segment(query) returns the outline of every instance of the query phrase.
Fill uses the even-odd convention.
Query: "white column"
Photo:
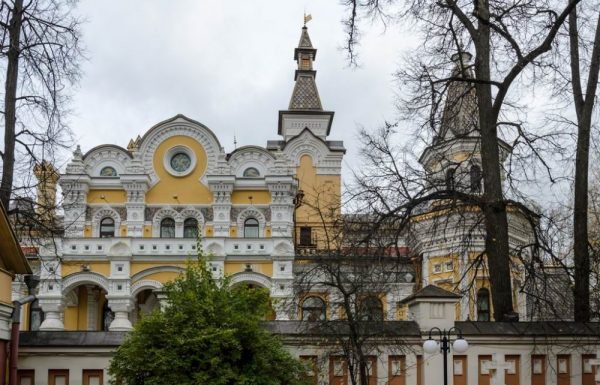
[[[132,309],[133,305],[131,297],[108,297],[108,305],[115,315],[114,319],[111,323],[109,327],[109,331],[128,331],[133,329],[132,324],[129,319],[129,313]]]
[[[40,306],[44,313],[44,320],[40,326],[40,330],[45,331],[59,331],[64,330],[64,325],[62,319],[62,314],[64,307],[64,302],[62,297],[56,297],[49,295],[45,295],[43,296],[39,296],[38,298]]]
[[[92,285],[86,285],[87,297],[87,331],[96,331],[97,329],[98,307],[98,303],[99,293],[96,287]]]

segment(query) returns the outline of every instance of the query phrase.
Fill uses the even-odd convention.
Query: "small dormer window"
[[[255,178],[260,177],[260,173],[257,169],[253,167],[246,168],[243,174],[244,177]]]
[[[115,169],[115,168],[108,166],[104,167],[103,167],[100,172],[100,176],[105,177],[115,177],[117,176],[117,172]]]

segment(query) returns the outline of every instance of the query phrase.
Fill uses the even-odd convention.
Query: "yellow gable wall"
[[[160,144],[155,152],[153,160],[153,167],[159,179],[158,183],[146,193],[146,204],[207,204],[212,203],[212,194],[206,186],[202,184],[199,180],[207,169],[207,155],[202,145],[192,138],[185,136],[173,136]],[[188,146],[195,154],[197,159],[195,169],[188,175],[181,177],[177,177],[170,174],[165,168],[163,162],[165,153],[171,148],[178,145]],[[173,197],[177,194],[177,200]]]
[[[100,189],[98,190],[89,190],[87,197],[87,203],[92,204],[97,203],[122,204],[126,202],[126,192],[123,190],[106,190]]]
[[[317,175],[311,156],[307,155],[303,155],[297,168],[296,175],[299,181],[299,188],[304,191],[303,205],[299,207],[296,213],[296,220],[298,225],[307,224],[322,224],[322,220],[319,214],[320,210],[324,215],[329,215],[332,208],[339,212],[341,189],[341,179],[339,175]]]
[[[251,190],[240,190],[232,192],[231,199],[232,204],[271,204],[271,195],[269,191]]]

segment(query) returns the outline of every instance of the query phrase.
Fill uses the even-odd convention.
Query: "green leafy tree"
[[[164,287],[168,305],[162,311],[158,309],[141,319],[112,359],[109,370],[112,377],[111,384],[124,383],[128,385],[181,385],[192,384],[215,385],[242,384],[272,385],[279,384],[291,385],[304,384],[306,370],[300,361],[294,358],[285,350],[277,336],[271,334],[260,325],[271,309],[268,291],[240,285],[231,288],[229,279],[214,281],[203,257],[197,262],[190,262],[184,274]]]

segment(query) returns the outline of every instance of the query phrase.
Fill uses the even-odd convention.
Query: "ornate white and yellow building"
[[[62,189],[65,235],[58,243],[50,242],[40,249],[41,262],[38,301],[32,305],[33,319],[25,328],[33,330],[129,330],[140,313],[147,312],[160,303],[160,288],[183,270],[187,259],[197,256],[197,235],[201,238],[204,251],[211,254],[210,268],[216,278],[228,275],[234,284],[247,284],[268,288],[273,298],[286,299],[292,296],[292,266],[296,246],[310,248],[318,241],[317,217],[308,207],[311,200],[324,199],[321,193],[325,192],[329,201],[339,207],[341,162],[345,151],[342,142],[328,140],[334,113],[323,109],[316,85],[313,65],[316,53],[305,26],[294,55],[297,65],[295,84],[288,109],[279,112],[278,140],[268,141],[266,147],[244,146],[226,154],[214,132],[201,123],[180,115],[159,123],[128,143],[126,148],[111,144],[100,145],[83,153],[78,146],[58,183]],[[274,300],[277,319],[288,319],[288,313]],[[50,190],[57,188],[51,182],[43,187]]]

